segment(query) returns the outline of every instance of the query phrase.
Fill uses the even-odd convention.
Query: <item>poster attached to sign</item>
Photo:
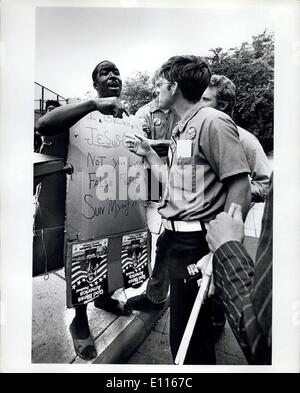
[[[124,284],[125,288],[131,287],[136,288],[140,287],[145,280],[149,277],[148,261],[149,259],[150,249],[148,240],[148,236],[149,236],[147,231],[143,231],[138,233],[123,235],[122,242],[122,246],[121,261],[124,280]]]
[[[107,261],[108,243],[108,238],[86,242],[76,243],[69,243],[69,249],[66,268],[67,296],[67,304],[69,308],[80,304],[85,304],[108,293]]]

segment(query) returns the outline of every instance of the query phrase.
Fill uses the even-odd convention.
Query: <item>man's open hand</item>
[[[223,244],[229,241],[237,241],[242,242],[244,237],[244,226],[242,216],[241,206],[237,204],[232,203],[229,209],[228,213],[223,212],[217,215],[216,218],[209,223],[207,229],[207,234],[206,239],[208,243],[210,250],[214,252]]]
[[[125,137],[126,137],[125,142],[129,150],[139,156],[144,157],[148,154],[151,150],[152,149],[150,145],[149,140],[140,135],[136,134],[126,134]]]
[[[113,116],[118,118],[122,118],[124,113],[128,116],[130,115],[125,107],[117,97],[106,97],[104,98],[99,98],[94,100],[95,102],[96,109],[100,112],[105,115],[113,115]]]

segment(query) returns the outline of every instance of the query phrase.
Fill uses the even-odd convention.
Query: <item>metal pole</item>
[[[42,87],[42,111],[44,108],[44,87]]]
[[[203,276],[191,313],[186,327],[175,359],[175,365],[183,365],[188,349],[193,332],[196,324],[201,307],[207,295],[210,283],[212,272],[212,263],[213,255],[210,251],[210,253],[203,257],[201,260],[204,258],[209,258],[206,268],[203,272]]]

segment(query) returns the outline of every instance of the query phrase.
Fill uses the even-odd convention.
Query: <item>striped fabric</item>
[[[273,175],[270,180],[270,185],[263,217],[261,234],[257,251],[255,266],[253,262],[242,244],[235,241],[231,241],[224,244],[215,252],[214,263],[215,283],[217,292],[223,301],[227,317],[231,327],[247,359],[250,364],[271,364],[272,324],[272,232],[273,198]]]

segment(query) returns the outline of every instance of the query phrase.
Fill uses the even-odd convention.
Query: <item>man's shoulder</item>
[[[258,141],[258,139],[250,132],[243,128],[239,126],[237,126],[241,141],[242,139]]]
[[[186,129],[194,128],[201,138],[207,137],[211,135],[215,136],[220,134],[225,141],[228,135],[234,135],[238,140],[238,132],[237,127],[235,123],[230,116],[223,112],[213,108],[209,107],[200,106],[199,108],[195,107],[189,119],[185,124]]]
[[[151,112],[151,113],[157,110],[160,110],[158,106],[158,101],[155,99],[153,100],[139,108],[136,113],[137,116],[144,115]]]
[[[225,113],[214,108],[208,107],[200,107],[198,111],[195,114],[188,122],[189,124],[193,123],[202,128],[202,127],[206,128],[206,126],[211,126],[215,123],[217,129],[219,124],[221,124],[225,122],[230,125],[234,128],[236,133],[237,133],[236,129],[236,125],[235,123],[230,116]]]
[[[239,126],[237,126],[238,131],[240,140],[243,144],[249,144],[259,146],[257,145],[261,146],[261,145],[257,137],[250,132]]]
[[[196,114],[197,118],[201,118],[204,120],[212,120],[210,121],[222,119],[228,120],[233,123],[234,123],[230,116],[223,112],[214,108],[210,107],[200,107],[197,113]]]

